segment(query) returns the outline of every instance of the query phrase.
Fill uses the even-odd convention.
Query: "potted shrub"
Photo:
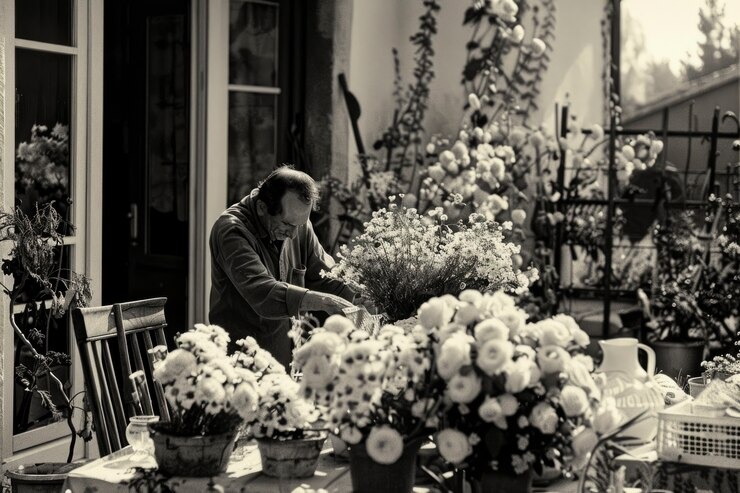
[[[16,382],[32,395],[37,395],[43,407],[47,409],[55,420],[65,420],[71,433],[67,463],[33,464],[21,466],[6,473],[15,491],[58,491],[70,469],[77,437],[90,441],[92,437],[88,414],[80,405],[81,394],[69,395],[60,375],[65,372],[71,363],[67,354],[50,349],[50,341],[54,336],[52,329],[53,320],[62,318],[70,307],[85,307],[91,298],[89,278],[63,268],[64,232],[71,231],[71,226],[62,219],[52,203],[41,206],[36,205],[34,215],[28,215],[19,207],[12,213],[0,212],[0,242],[10,242],[12,246],[9,255],[2,260],[3,274],[12,277],[12,284],[2,284],[9,308],[9,321],[18,342],[18,354],[26,354],[30,357],[15,368]],[[26,309],[19,322],[13,312],[13,306],[25,302]],[[74,410],[82,410],[85,422],[79,430],[74,421]]]

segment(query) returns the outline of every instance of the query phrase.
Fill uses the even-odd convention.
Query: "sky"
[[[656,59],[668,59],[672,69],[678,75],[681,65],[680,61],[686,58],[686,52],[695,53],[697,41],[702,38],[697,27],[699,18],[698,13],[700,8],[705,5],[705,0],[622,0],[621,8],[627,11],[642,25],[647,51]],[[740,0],[725,0],[725,25],[729,26],[740,23]]]

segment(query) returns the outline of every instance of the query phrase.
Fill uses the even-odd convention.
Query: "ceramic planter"
[[[237,435],[237,428],[224,434],[209,436],[181,436],[171,435],[155,427],[150,427],[151,436],[154,443],[154,455],[161,473],[168,476],[201,477],[208,477],[215,476],[226,470],[234,445]]]
[[[704,340],[689,340],[687,341],[658,341],[651,343],[656,355],[656,369],[666,374],[675,379],[679,376],[699,376],[702,372],[701,363],[703,360],[703,356],[705,344]]]
[[[314,475],[317,467],[319,456],[327,436],[325,433],[315,437],[291,440],[263,439],[257,440],[262,464],[262,473],[268,476],[285,479],[294,478],[308,478]]]
[[[405,444],[401,457],[394,464],[380,464],[376,462],[368,455],[364,442],[350,446],[350,469],[353,491],[357,493],[374,493],[378,492],[391,493],[410,493],[413,489],[415,480],[416,460],[422,441],[420,438]]]
[[[12,493],[58,493],[60,492],[69,471],[83,464],[85,462],[78,462],[74,463],[49,463],[29,464],[21,466],[17,468],[8,470],[5,474],[10,480]]]

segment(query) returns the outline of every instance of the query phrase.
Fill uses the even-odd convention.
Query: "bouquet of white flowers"
[[[295,363],[303,373],[301,386],[306,395],[327,409],[327,418],[331,429],[349,444],[364,443],[369,456],[378,464],[391,464],[396,462],[404,451],[404,446],[424,436],[435,423],[431,418],[440,401],[441,393],[430,385],[432,358],[431,340],[421,328],[408,333],[396,326],[385,325],[374,335],[355,327],[347,318],[337,315],[327,318],[324,326],[313,331],[311,337],[295,354]]]
[[[568,464],[588,453],[597,441],[599,433],[607,432],[619,424],[621,417],[613,404],[599,406],[601,394],[592,377],[593,361],[582,352],[589,343],[589,337],[570,316],[560,315],[535,323],[526,323],[527,314],[515,306],[514,299],[502,292],[486,294],[467,289],[457,298],[450,296],[431,299],[419,309],[420,326],[434,338],[434,383],[445,396],[445,405],[438,408],[439,428],[436,439],[440,453],[445,460],[457,467],[467,467],[475,478],[492,470],[518,475],[530,469],[541,470],[542,463],[551,466]]]
[[[313,424],[320,416],[314,404],[302,397],[299,384],[290,377],[283,366],[268,352],[260,347],[251,336],[236,342],[240,349],[231,356],[236,368],[252,372],[256,377],[257,387],[257,410],[244,423],[250,427],[250,434],[257,439],[268,438],[286,440],[304,438],[317,435],[319,430],[313,430]]]
[[[259,395],[257,377],[250,369],[236,366],[227,356],[227,346],[230,339],[225,330],[215,325],[196,324],[194,328],[176,337],[177,348],[168,354],[163,361],[156,364],[153,377],[164,385],[166,398],[170,408],[171,422],[166,425],[167,431],[173,435],[188,436],[216,435],[235,430],[242,420],[253,420],[256,414]]]
[[[448,218],[439,207],[421,216],[416,209],[396,206],[392,198],[388,208],[373,213],[373,219],[366,224],[364,233],[353,240],[351,249],[344,245],[339,252],[340,261],[325,275],[350,284],[359,290],[394,321],[404,319],[414,314],[420,305],[430,297],[448,294],[456,295],[467,288],[486,290],[506,289],[516,291],[524,290],[537,276],[536,270],[521,271],[515,263],[520,247],[504,240],[503,232],[511,227],[511,222],[501,225],[478,214],[471,215],[466,223],[446,224]]]

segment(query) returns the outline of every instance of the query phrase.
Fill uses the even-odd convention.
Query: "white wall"
[[[370,148],[390,122],[393,114],[393,64],[391,50],[394,46],[399,49],[403,74],[408,84],[413,63],[413,48],[407,38],[417,30],[419,16],[423,10],[421,0],[355,0],[353,8],[349,82],[350,89],[356,96],[362,108],[360,128],[366,148]],[[541,111],[529,121],[533,123],[541,122],[548,128],[554,127],[554,103],[564,104],[568,93],[572,109],[584,124],[603,121],[602,78],[603,67],[601,21],[604,14],[604,0],[557,0],[555,36],[550,65],[544,77],[538,102]],[[434,62],[435,77],[431,85],[430,103],[425,123],[428,136],[434,133],[454,134],[461,123],[463,105],[466,96],[460,83],[466,53],[465,46],[471,33],[470,26],[462,26],[464,11],[472,3],[465,0],[440,0],[441,9],[437,15],[438,33],[433,41],[435,52]],[[356,148],[352,139],[348,143],[350,160],[356,161]]]

